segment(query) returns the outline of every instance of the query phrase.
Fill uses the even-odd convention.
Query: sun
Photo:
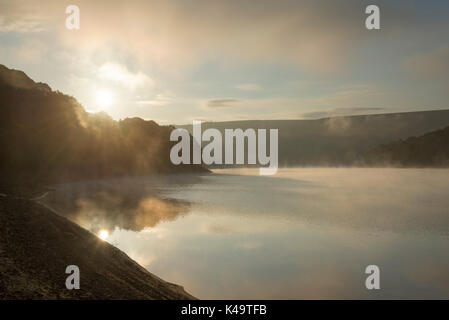
[[[113,102],[113,97],[110,91],[104,89],[97,92],[97,96],[96,97],[98,105],[103,109],[109,107]]]
[[[99,238],[104,241],[108,238],[109,234],[110,233],[106,230],[102,229],[102,231],[101,229],[98,235]]]

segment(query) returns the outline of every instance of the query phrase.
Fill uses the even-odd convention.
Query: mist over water
[[[214,174],[201,176],[187,175],[116,179],[57,185],[54,191],[41,201],[96,234],[100,229],[110,231],[108,240],[152,272],[166,280],[183,285],[187,291],[199,298],[237,299],[392,298],[449,298],[449,169],[299,169],[280,169],[275,176],[258,176],[258,169],[215,170]],[[365,287],[365,267],[371,264],[379,265],[381,271],[380,290],[368,291]]]

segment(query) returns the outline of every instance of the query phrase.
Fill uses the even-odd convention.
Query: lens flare
[[[103,108],[109,107],[113,102],[113,97],[111,93],[109,91],[105,90],[102,90],[97,93],[97,102],[100,107]]]
[[[104,241],[108,238],[109,234],[109,232],[108,231],[103,229],[103,230],[100,231],[98,235],[99,238]]]

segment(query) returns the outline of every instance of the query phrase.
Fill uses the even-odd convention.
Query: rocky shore
[[[28,198],[0,193],[0,299],[196,299],[179,286],[165,281],[152,274],[132,260],[123,252],[67,219]],[[68,290],[64,284],[68,276],[65,272],[67,265],[77,265],[80,271],[80,290]]]

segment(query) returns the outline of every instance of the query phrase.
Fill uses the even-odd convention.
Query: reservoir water
[[[196,176],[189,175],[110,179],[57,185],[41,202],[96,234],[101,234],[109,242],[122,250],[151,272],[168,281],[184,286],[188,292],[201,299],[277,299],[356,298],[365,299],[426,298],[449,299],[449,169],[409,169],[295,168],[279,170],[275,176],[258,176],[258,169],[215,170],[212,174]],[[367,290],[365,286],[365,267],[376,264],[380,269],[380,290]]]

